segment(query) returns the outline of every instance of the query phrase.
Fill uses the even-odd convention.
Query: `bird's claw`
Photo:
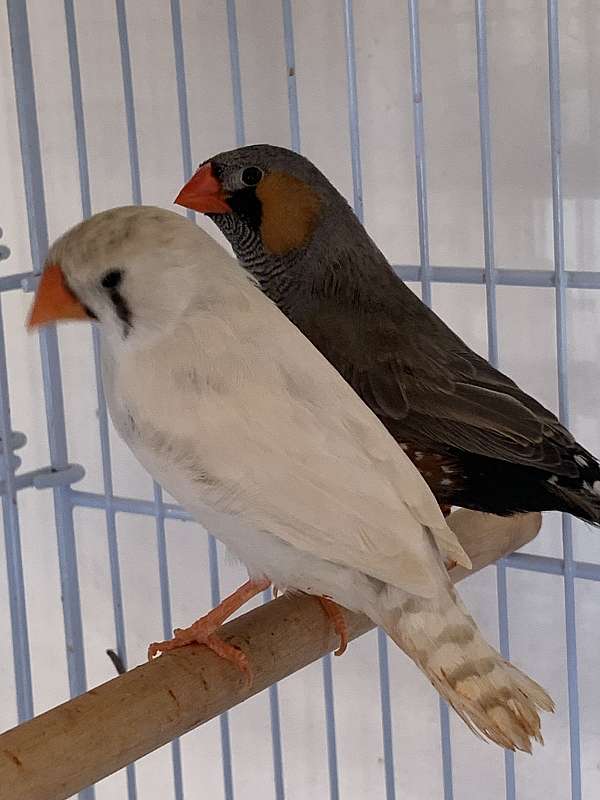
[[[224,641],[199,621],[186,629],[178,628],[174,630],[174,637],[169,640],[151,643],[148,649],[148,661],[153,660],[160,654],[196,643],[208,647],[212,652],[236,666],[245,677],[247,685],[252,686],[253,676],[248,657],[241,649]]]
[[[326,597],[318,597],[322,607],[331,621],[340,639],[339,647],[335,651],[333,655],[340,656],[346,651],[348,643],[348,627],[342,610],[338,604]]]

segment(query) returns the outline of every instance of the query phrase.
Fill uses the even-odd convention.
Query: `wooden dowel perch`
[[[240,673],[203,646],[191,646],[175,651],[136,668],[1,735],[0,740],[0,796],[16,800],[63,800],[230,708],[335,649],[339,642],[319,603],[313,597],[281,597],[226,624],[222,637],[248,651],[254,673],[253,687],[247,687]],[[460,510],[451,515],[450,523],[473,562],[475,572],[524,545],[536,536],[541,524],[541,515],[531,514],[506,519]],[[345,611],[349,626],[349,639],[357,638],[374,626],[366,617]],[[450,572],[455,582],[470,574],[457,567]]]

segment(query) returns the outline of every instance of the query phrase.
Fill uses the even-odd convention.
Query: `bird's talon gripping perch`
[[[247,655],[236,646],[226,643],[215,634],[201,631],[198,622],[186,629],[176,629],[174,639],[152,643],[148,649],[148,660],[152,660],[160,654],[194,643],[205,645],[218,656],[230,662],[244,674],[249,685],[251,685],[253,678]]]
[[[231,662],[244,676],[249,687],[253,684],[253,673],[247,655],[239,647],[227,643],[215,635],[210,635],[205,643],[209,648],[219,656],[224,659]]]
[[[224,600],[205,616],[199,619],[187,628],[176,628],[172,639],[150,644],[148,651],[148,660],[152,660],[159,654],[195,643],[207,646],[220,657],[233,663],[241,672],[245,674],[249,684],[252,684],[252,674],[246,654],[238,648],[223,641],[215,633],[220,626],[247,601],[270,586],[270,582],[266,580],[255,580],[251,579]]]
[[[340,656],[346,651],[348,643],[348,627],[342,609],[333,601],[325,597],[318,597],[319,601],[323,609],[332,622],[336,632],[340,639],[340,644],[333,655]]]

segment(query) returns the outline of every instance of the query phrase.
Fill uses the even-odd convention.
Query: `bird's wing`
[[[321,349],[327,345],[332,361],[365,401],[391,430],[398,429],[408,439],[434,448],[446,445],[479,454],[550,471],[554,474],[577,475],[577,470],[571,459],[565,459],[565,449],[574,446],[574,440],[553,414],[519,388],[514,382],[472,351],[438,318],[418,301],[403,284],[404,295],[399,299],[396,291],[375,309],[360,313],[348,308],[339,308],[322,316],[329,328],[328,333],[317,324],[315,344]],[[336,342],[331,343],[332,330]]]
[[[335,422],[321,409],[308,409],[301,399],[267,397],[263,387],[261,398],[245,398],[244,408],[237,406],[234,411],[222,397],[218,411],[211,410],[211,428],[221,444],[219,450],[208,448],[214,456],[207,467],[211,475],[218,475],[222,488],[219,510],[239,515],[256,528],[270,532],[298,549],[310,552],[322,558],[351,567],[416,594],[429,596],[435,589],[438,561],[432,560],[428,526],[444,553],[468,565],[468,558],[447,526],[427,486],[408,460],[399,468],[388,463],[389,456],[374,457],[369,427],[351,415],[337,417]],[[391,446],[401,452],[390,436]],[[373,427],[381,424],[372,416]]]
[[[574,440],[555,418],[544,409],[538,412],[532,409],[531,399],[521,392],[513,392],[512,381],[501,384],[487,380],[486,369],[478,374],[461,378],[458,374],[450,392],[435,392],[433,384],[409,385],[406,389],[411,409],[415,409],[418,417],[413,420],[422,432],[449,445],[472,452],[550,471],[554,474],[575,476],[578,472],[571,460],[565,459],[565,448],[574,446]]]
[[[574,446],[574,440],[553,415],[521,390],[509,379],[473,353],[439,353],[437,370],[430,368],[435,357],[431,343],[420,342],[416,345],[428,349],[432,357],[424,362],[424,369],[417,369],[407,356],[396,357],[392,369],[395,374],[401,373],[401,379],[408,409],[405,419],[409,428],[433,443],[437,442],[478,454],[548,470],[554,474],[577,475],[574,463],[564,458],[564,447]],[[440,381],[438,376],[443,369],[447,379]]]
[[[257,529],[268,531],[299,549],[358,570],[424,597],[435,591],[434,573],[439,572],[439,558],[431,544],[431,534],[444,554],[469,567],[471,562],[445,521],[430,489],[387,431],[342,378],[287,319],[260,294],[260,314],[237,315],[234,323],[214,311],[199,316],[193,327],[195,338],[186,345],[180,335],[168,358],[158,355],[154,371],[158,373],[169,359],[171,374],[168,380],[173,389],[168,398],[159,397],[160,392],[147,391],[147,401],[163,405],[152,412],[153,422],[171,435],[186,439],[193,452],[191,472],[210,475],[210,498],[216,510],[238,515]],[[197,371],[188,367],[196,361]],[[245,316],[245,326],[238,317]]]

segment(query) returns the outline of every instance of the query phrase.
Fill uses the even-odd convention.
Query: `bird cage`
[[[98,335],[76,326],[29,335],[23,326],[49,242],[80,219],[109,206],[143,203],[170,207],[183,181],[210,155],[245,143],[268,142],[296,149],[313,160],[342,192],[399,274],[465,341],[557,414],[591,452],[600,452],[600,244],[597,239],[599,182],[597,96],[600,8],[594,0],[395,2],[292,0],[8,0],[0,9],[1,62],[0,197],[0,416],[2,516],[0,622],[5,666],[0,675],[0,730],[6,730],[116,676],[115,663],[126,669],[144,662],[147,644],[197,616],[242,581],[245,571],[140,468],[109,424],[100,376]],[[420,673],[380,632],[371,631],[352,643],[344,658],[326,657],[80,793],[82,800],[190,798],[412,798],[537,800],[541,797],[591,799],[600,791],[600,692],[597,688],[600,542],[594,530],[570,517],[548,512],[540,534],[524,548],[468,579],[462,591],[488,640],[551,691],[557,711],[543,720],[545,744],[527,757],[480,742],[447,708]],[[195,221],[224,243],[211,221],[199,216]]]

